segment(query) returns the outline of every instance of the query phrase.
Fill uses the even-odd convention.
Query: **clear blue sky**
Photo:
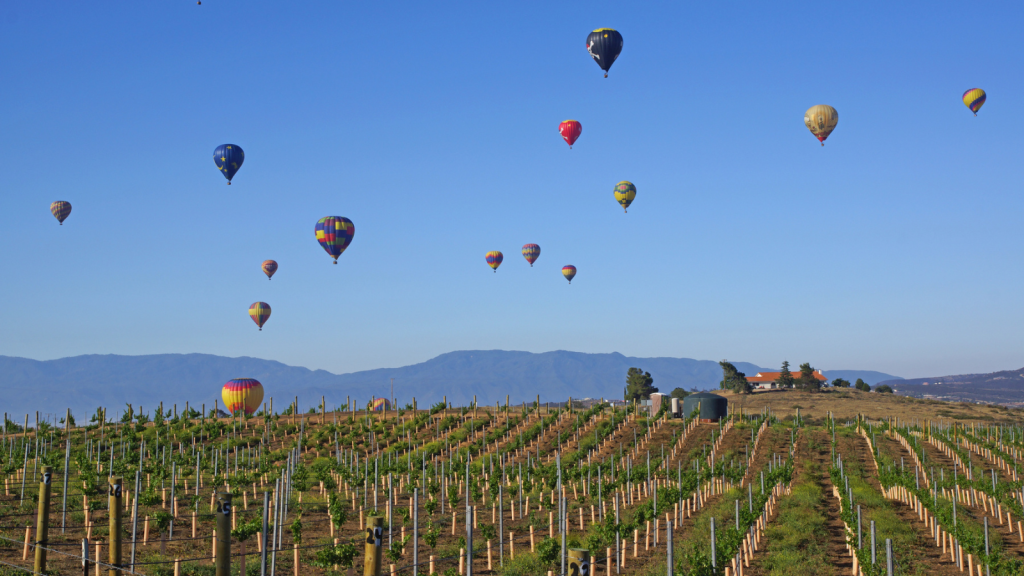
[[[193,352],[259,357],[338,372],[408,364],[458,349],[567,350],[750,361],[765,366],[808,361],[822,369],[876,369],[908,377],[1017,368],[1023,365],[1024,97],[1021,2],[808,3],[393,3],[165,0],[158,2],[7,2],[0,6],[0,239],[3,250],[1,354],[47,359],[89,353],[135,354]],[[317,219],[345,215],[357,225],[354,242],[335,267],[313,237]],[[625,36],[624,50],[606,80],[583,46],[589,31],[612,26]],[[820,102],[837,108],[840,122],[823,149],[804,126],[803,111]],[[213,164],[211,151],[222,142],[243,146],[247,160],[229,188]],[[632,180],[639,195],[626,215],[611,192],[619,180]],[[582,121],[584,133],[571,151],[555,131],[567,117]],[[247,316],[249,303],[270,302],[274,313],[261,333]],[[959,100],[973,86],[987,90],[988,101],[977,118]],[[58,198],[73,203],[73,213],[61,228],[47,209]],[[540,243],[543,254],[532,269],[519,254],[523,243]],[[505,262],[495,275],[483,260],[487,250],[503,250]],[[259,266],[270,257],[281,265],[269,283]],[[559,272],[566,263],[580,270],[570,287]]]

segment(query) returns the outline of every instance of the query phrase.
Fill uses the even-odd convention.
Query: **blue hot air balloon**
[[[228,181],[229,186],[233,177],[244,162],[244,153],[240,146],[232,144],[225,144],[217,147],[214,152],[214,160],[217,167],[221,171]]]

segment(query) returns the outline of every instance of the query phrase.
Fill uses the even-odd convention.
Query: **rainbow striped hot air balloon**
[[[535,244],[527,244],[522,247],[522,254],[526,260],[530,263],[531,267],[538,258],[541,252],[539,245]]]
[[[278,268],[278,265],[276,261],[272,260],[267,260],[262,263],[262,269],[267,276],[270,280]]]
[[[338,216],[329,216],[320,219],[315,226],[315,232],[316,238],[325,251],[334,259],[334,264],[337,264],[337,259],[347,248],[352,242],[354,235],[354,225],[351,220]]]
[[[63,222],[68,216],[72,209],[71,204],[65,201],[56,201],[51,204],[50,209],[53,215],[59,222],[61,226]]]
[[[577,270],[575,266],[567,265],[562,268],[562,273],[564,277],[568,280],[570,284],[575,275]]]
[[[263,326],[271,314],[271,309],[270,305],[264,302],[255,302],[249,308],[249,314],[253,321],[259,326],[259,330],[261,331]]]
[[[973,88],[968,90],[963,94],[962,99],[965,105],[977,116],[977,113],[985,102],[987,98],[985,91],[979,88]]]
[[[371,403],[370,407],[371,411],[386,411],[391,409],[391,404],[389,400],[384,398],[375,398]]]
[[[499,251],[491,251],[486,253],[486,261],[489,266],[496,272],[497,268],[499,267],[503,260],[503,254]]]
[[[581,123],[575,120],[564,120],[559,126],[559,132],[570,148],[582,133],[582,127]]]
[[[222,387],[222,395],[227,411],[233,414],[243,409],[248,416],[254,414],[259,408],[264,397],[264,389],[260,382],[251,378],[237,378],[229,381]]]
[[[627,209],[635,198],[636,194],[636,188],[633,183],[626,181],[621,181],[616,186],[614,190],[614,195],[617,202],[624,208],[624,212],[627,212]]]

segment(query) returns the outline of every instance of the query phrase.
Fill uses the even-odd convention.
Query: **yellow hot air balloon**
[[[824,142],[836,127],[838,120],[838,114],[835,108],[828,105],[815,105],[808,109],[805,114],[805,124],[815,137],[817,137],[823,146]]]
[[[962,99],[965,105],[977,116],[977,113],[985,102],[987,98],[985,91],[979,88],[973,88],[968,90],[963,94]]]
[[[614,192],[614,196],[617,202],[624,208],[624,212],[627,212],[627,209],[635,198],[636,194],[636,188],[633,183],[626,181],[620,181],[615,187]]]

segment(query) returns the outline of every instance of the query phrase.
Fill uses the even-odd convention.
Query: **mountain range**
[[[932,398],[944,400],[994,403],[1009,406],[1024,407],[1024,368],[1016,370],[1002,371],[984,374],[971,374],[933,377],[881,382],[890,386],[899,394],[921,398]]]
[[[627,368],[638,367],[652,374],[655,386],[666,393],[677,387],[702,390],[717,388],[723,372],[716,361],[681,358],[635,358],[616,353],[592,354],[564,351],[540,353],[493,350],[450,352],[418,364],[341,374],[286,365],[279,362],[248,357],[231,358],[205,354],[117,355],[87,355],[44,361],[0,355],[0,410],[14,414],[40,413],[61,416],[70,407],[78,419],[104,406],[112,418],[129,403],[149,413],[157,404],[199,407],[205,403],[208,411],[219,397],[221,385],[232,378],[251,377],[260,381],[279,412],[297,396],[302,410],[318,405],[323,396],[329,408],[343,404],[351,397],[360,407],[372,397],[390,397],[393,377],[395,397],[402,406],[416,398],[420,407],[446,399],[456,405],[465,405],[476,397],[481,404],[504,403],[506,394],[513,403],[536,400],[558,402],[570,398],[622,398]],[[827,378],[862,379],[872,384],[899,377],[872,371],[839,370],[823,372]],[[750,376],[762,369],[750,363],[734,362],[735,367]]]

